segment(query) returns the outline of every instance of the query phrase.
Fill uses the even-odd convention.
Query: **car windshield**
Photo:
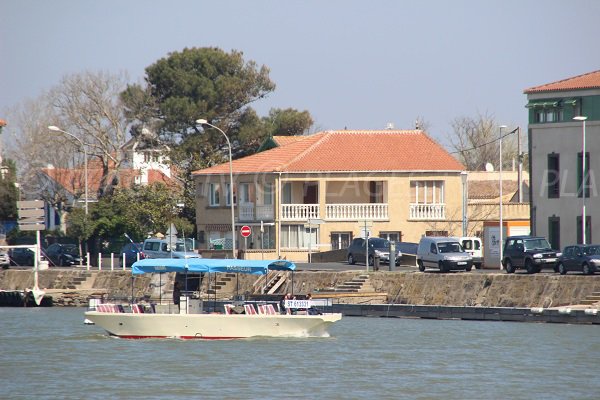
[[[369,243],[370,247],[377,248],[383,248],[388,249],[389,247],[389,241],[385,239],[381,239],[375,238],[373,239],[369,239]]]
[[[544,238],[538,238],[534,239],[528,239],[524,241],[526,251],[527,250],[533,250],[537,249],[540,250],[551,249],[551,247],[548,241]]]
[[[64,246],[64,253],[78,256],[79,254],[79,252],[77,246],[73,245],[66,245],[68,246]]]
[[[587,255],[599,255],[600,253],[600,246],[587,246],[589,247],[584,248],[584,254]]]
[[[438,243],[438,248],[440,253],[448,253],[463,252],[462,246],[457,242],[442,242]]]

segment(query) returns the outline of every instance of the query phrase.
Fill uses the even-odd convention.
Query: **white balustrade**
[[[445,220],[446,218],[445,211],[446,213],[446,208],[445,204],[432,204],[410,203],[410,214],[409,219],[414,220]]]
[[[385,220],[389,219],[388,212],[388,203],[361,203],[359,204],[356,203],[352,204],[326,204],[326,211],[325,220],[361,220],[365,219],[374,220]]]
[[[320,217],[320,208],[318,204],[281,204],[281,218],[284,220],[305,221],[309,219],[315,219]]]

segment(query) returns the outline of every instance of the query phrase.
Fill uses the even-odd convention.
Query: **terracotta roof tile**
[[[600,88],[600,70],[588,73],[550,83],[525,89],[524,93],[527,94],[543,92],[574,90],[597,88]]]
[[[45,168],[40,171],[72,194],[83,193],[85,190],[85,172],[83,168],[68,169],[64,168]],[[99,190],[102,173],[101,169],[88,169],[88,196],[94,199]],[[120,182],[119,187],[132,187],[135,183],[135,178],[140,175],[138,170],[128,169],[122,169],[119,173]],[[159,171],[153,170],[149,170],[148,179],[149,184],[157,182],[161,182],[170,187],[176,187],[177,183],[174,179],[170,178]]]
[[[285,172],[330,172],[334,171],[355,172],[394,171],[463,171],[465,167],[425,133],[419,130],[383,130],[379,131],[355,130],[345,130],[343,131],[327,131],[308,136],[301,136],[296,140],[279,147],[233,161],[233,169],[235,173]],[[193,175],[224,174],[229,172],[229,163],[224,163],[208,168],[196,171]]]

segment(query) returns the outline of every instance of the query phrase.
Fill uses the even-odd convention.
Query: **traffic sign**
[[[245,225],[241,227],[240,232],[242,236],[242,237],[246,238],[250,236],[252,232],[250,226],[246,225]]]
[[[17,201],[18,213],[18,221],[19,229],[23,231],[39,231],[45,229],[45,217],[44,202],[40,200],[35,200],[31,201]]]

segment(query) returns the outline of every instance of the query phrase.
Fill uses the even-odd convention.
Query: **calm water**
[[[600,326],[585,326],[517,323],[366,318],[345,318],[331,329],[332,337],[305,339],[263,339],[222,341],[124,340],[107,337],[99,327],[83,325],[83,309],[67,308],[33,309],[0,308],[0,399],[324,399],[600,399]]]

